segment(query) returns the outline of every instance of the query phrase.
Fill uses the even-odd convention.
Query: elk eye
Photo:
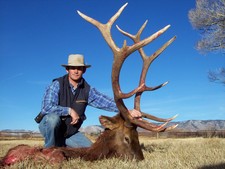
[[[130,139],[127,137],[124,138],[124,139],[127,144],[130,144]]]

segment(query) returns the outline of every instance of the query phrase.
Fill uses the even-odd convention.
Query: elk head
[[[150,66],[153,61],[177,38],[173,37],[162,46],[154,53],[150,56],[147,56],[142,48],[154,40],[167,30],[171,26],[169,25],[158,31],[152,35],[143,40],[140,40],[140,36],[146,25],[148,21],[146,21],[137,33],[136,36],[124,31],[117,26],[117,29],[123,34],[134,41],[133,45],[128,46],[125,40],[121,49],[115,43],[111,35],[111,28],[114,23],[120,15],[128,3],[124,4],[114,16],[112,16],[106,24],[101,23],[98,21],[84,14],[79,11],[77,11],[80,16],[84,19],[98,28],[106,42],[111,49],[113,54],[114,59],[112,69],[112,86],[114,95],[114,99],[119,110],[119,115],[114,118],[105,117],[100,117],[100,122],[114,134],[114,141],[118,143],[112,143],[107,145],[112,145],[117,148],[117,152],[113,153],[119,156],[126,156],[129,158],[135,158],[141,160],[143,159],[143,155],[141,149],[138,138],[138,134],[135,128],[139,127],[151,131],[160,132],[173,129],[178,125],[166,127],[167,123],[175,118],[176,116],[166,119],[159,118],[145,113],[141,111],[140,104],[141,97],[143,92],[148,91],[152,91],[160,88],[166,85],[169,82],[166,82],[158,86],[152,87],[148,87],[145,82],[147,73]],[[121,69],[124,62],[134,51],[138,51],[143,61],[143,65],[138,87],[132,91],[128,93],[124,93],[121,91],[119,79]],[[123,100],[131,97],[135,94],[134,104],[134,108],[142,113],[142,118],[145,118],[164,123],[160,125],[156,125],[146,120],[139,120],[131,117],[126,106],[123,101]],[[117,140],[115,138],[119,138]]]
[[[142,160],[144,159],[142,151],[139,142],[138,137],[138,133],[135,126],[127,126],[126,123],[119,113],[117,115],[113,117],[101,116],[100,119],[101,124],[107,129],[104,132],[98,139],[90,149],[95,149],[96,152],[101,152],[104,157],[105,155],[105,158],[116,157],[128,159],[133,159]],[[98,146],[99,150],[96,150]]]

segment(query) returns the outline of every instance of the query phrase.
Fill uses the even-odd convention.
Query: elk
[[[150,56],[146,55],[143,49],[143,47],[150,43],[166,31],[170,26],[170,24],[145,39],[140,40],[140,36],[144,29],[147,23],[147,20],[140,28],[136,35],[133,35],[116,26],[121,33],[131,39],[134,43],[130,46],[128,46],[125,40],[121,49],[115,44],[111,34],[111,27],[120,15],[128,3],[126,3],[112,16],[106,24],[103,24],[96,20],[78,11],[78,14],[85,20],[97,27],[101,33],[109,47],[111,48],[114,59],[112,67],[112,74],[111,74],[114,99],[119,110],[118,114],[112,117],[102,116],[99,117],[100,123],[105,127],[105,131],[100,135],[96,141],[91,147],[79,148],[57,147],[47,148],[35,147],[31,147],[27,145],[20,145],[9,150],[5,156],[1,161],[1,165],[10,165],[27,158],[39,161],[47,161],[51,163],[58,163],[71,158],[77,158],[79,157],[85,160],[90,160],[90,161],[114,157],[129,159],[143,160],[144,158],[138,136],[137,127],[156,132],[162,132],[173,129],[178,125],[166,126],[167,124],[177,116],[166,119],[156,117],[152,115],[142,112],[140,106],[141,95],[146,91],[152,91],[160,88],[166,85],[168,82],[159,85],[154,87],[148,87],[145,82],[147,73],[150,66],[153,61],[177,38],[175,36],[168,41],[163,45],[154,53]],[[128,93],[123,93],[121,90],[119,79],[121,69],[124,62],[128,57],[130,55],[136,51],[138,51],[143,61],[143,65],[140,77],[139,84],[137,88]],[[123,100],[134,96],[134,108],[142,113],[142,120],[131,117],[126,106],[125,105]],[[160,122],[164,122],[160,125],[152,124],[149,120],[144,120],[144,118]]]

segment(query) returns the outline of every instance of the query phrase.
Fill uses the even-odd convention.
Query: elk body
[[[19,145],[9,150],[5,157],[1,160],[1,164],[0,166],[4,166],[9,165],[28,159],[33,160],[37,162],[45,162],[53,164],[60,163],[65,160],[76,158],[81,158],[88,161],[100,160],[100,159],[116,157],[121,158],[142,160],[144,159],[143,154],[139,145],[138,134],[134,128],[130,126],[125,126],[123,118],[119,114],[113,117],[102,116],[99,118],[101,123],[106,129],[98,138],[94,144],[90,147],[78,148],[58,147],[46,148],[37,147],[33,147],[26,145]]]
[[[103,24],[96,20],[83,14],[79,11],[77,11],[80,16],[87,21],[95,26],[99,29],[107,44],[108,44],[112,51],[114,59],[112,69],[112,86],[114,95],[114,99],[119,110],[119,114],[113,117],[102,116],[99,118],[100,122],[106,129],[92,146],[87,148],[70,148],[64,147],[42,148],[32,147],[25,145],[20,145],[9,150],[5,157],[1,161],[1,165],[9,165],[28,158],[38,161],[48,161],[51,163],[55,163],[72,158],[80,158],[91,161],[106,158],[117,157],[129,159],[143,160],[144,158],[139,141],[138,136],[137,127],[143,128],[150,131],[162,132],[175,128],[177,125],[166,127],[167,123],[175,118],[176,116],[166,119],[159,118],[142,112],[140,106],[140,102],[143,92],[156,90],[166,85],[168,81],[158,86],[152,87],[148,87],[145,82],[147,73],[150,66],[153,61],[174,41],[176,37],[174,37],[168,41],[154,53],[150,56],[146,55],[142,48],[154,40],[167,30],[170,26],[169,25],[143,40],[140,40],[140,36],[148,21],[145,22],[136,35],[133,35],[124,31],[117,26],[118,30],[127,37],[133,40],[134,44],[130,46],[127,45],[125,40],[121,49],[114,42],[111,35],[111,27],[127,5],[127,3],[121,7],[115,15],[111,17],[107,23]],[[139,87],[128,93],[123,93],[121,90],[119,80],[120,71],[124,62],[131,53],[138,51],[143,61],[143,65],[139,81]],[[131,97],[134,96],[134,108],[142,113],[143,120],[138,119],[132,118],[128,112],[128,110],[123,101],[123,100]],[[164,123],[160,125],[156,125],[147,120],[143,119],[145,118]]]

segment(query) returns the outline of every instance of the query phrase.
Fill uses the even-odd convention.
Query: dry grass
[[[117,159],[111,159],[93,162],[89,162],[79,159],[75,159],[68,161],[56,166],[52,166],[47,164],[36,164],[33,162],[28,160],[7,168],[10,169],[25,169],[23,168],[32,169],[54,169],[60,168],[77,169],[81,168],[84,169],[114,169],[118,168],[123,169],[143,169],[156,169],[160,168],[173,169],[201,169],[216,168],[220,169],[225,168],[225,139],[217,138],[200,138],[178,139],[150,139],[145,137],[141,137],[140,141],[144,146],[143,152],[146,159],[140,162],[130,161],[125,161]],[[42,145],[44,141],[27,140],[13,140],[11,141],[0,141],[0,157],[4,156],[8,149],[16,145],[21,144],[38,145]]]

